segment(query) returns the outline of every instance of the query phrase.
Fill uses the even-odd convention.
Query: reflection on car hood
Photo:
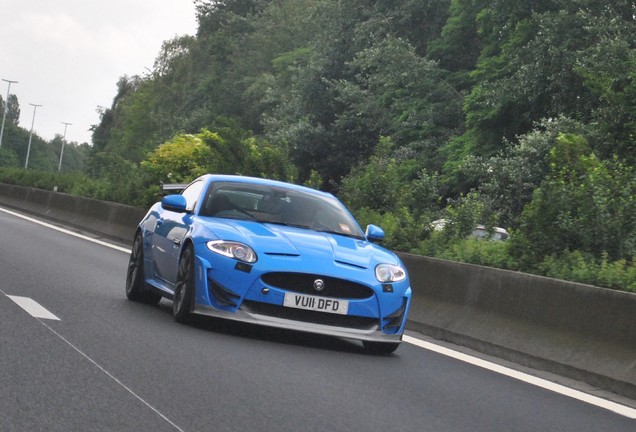
[[[363,268],[372,268],[379,263],[398,263],[395,255],[387,250],[365,240],[348,237],[341,235],[282,225],[241,220],[213,218],[202,218],[204,225],[220,239],[225,240],[237,241],[250,245],[258,254],[279,255],[311,256],[318,260],[331,260],[341,263]]]

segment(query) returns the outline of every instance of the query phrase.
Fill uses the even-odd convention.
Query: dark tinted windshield
[[[363,234],[355,221],[341,203],[336,198],[282,187],[229,182],[219,182],[212,185],[206,195],[199,215],[225,218],[254,220],[260,222],[282,224],[322,231],[334,232],[339,234],[363,238]]]

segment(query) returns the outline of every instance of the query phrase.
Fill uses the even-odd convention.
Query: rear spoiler
[[[161,183],[161,187],[162,191],[166,191],[179,192],[185,189],[189,184],[183,183],[169,183],[167,184]]]

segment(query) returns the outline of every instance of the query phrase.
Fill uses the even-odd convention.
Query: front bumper
[[[365,329],[357,329],[349,327],[341,327],[286,319],[250,312],[241,308],[235,312],[228,312],[209,306],[197,304],[193,312],[196,314],[227,319],[232,320],[271,327],[312,333],[317,334],[368,341],[385,342],[399,342],[402,338],[402,333],[390,334],[386,334],[379,329],[379,323],[375,328]]]
[[[337,265],[322,265],[313,261],[303,262],[297,259],[281,259],[249,268],[239,265],[233,260],[212,256],[210,260],[197,255],[196,266],[197,289],[193,313],[278,328],[373,342],[397,342],[401,340],[410,304],[411,292],[408,279],[387,289],[374,280],[373,271],[347,268]],[[348,313],[343,315],[292,308],[283,306],[285,292],[304,292],[300,290],[291,290],[265,282],[271,271],[292,273],[340,280],[347,283],[366,286],[370,296],[363,298],[359,295],[350,298],[345,295],[335,296],[332,291],[327,297],[347,300],[349,305]]]

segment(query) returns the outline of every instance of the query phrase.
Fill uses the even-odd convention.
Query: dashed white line
[[[49,311],[34,300],[30,298],[26,297],[7,295],[7,297],[13,301],[19,306],[32,316],[36,318],[52,320],[60,320],[58,317]]]
[[[98,363],[80,349],[51,327],[45,323],[42,319],[59,320],[57,317],[31,298],[18,296],[9,295],[0,290],[0,294],[4,295],[13,301],[34,317],[46,328],[57,337],[104,374],[136,399],[179,432],[186,432],[156,408]]]
[[[41,320],[40,323],[43,325],[66,344],[98,369],[132,396],[179,432],[185,432],[185,431],[160,411],[148,402],[133,390],[116,377],[76,346]]]

